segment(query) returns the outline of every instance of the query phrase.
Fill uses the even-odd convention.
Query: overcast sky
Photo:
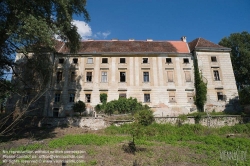
[[[91,38],[97,40],[109,40],[113,38],[116,38],[120,40],[127,40],[131,38],[138,40],[144,40],[148,39],[159,40],[180,40],[180,36],[186,36],[189,43],[196,38],[201,37],[211,41],[217,43],[224,37],[228,36],[232,33],[246,31],[250,32],[250,0],[87,0],[87,9],[90,15],[91,19],[90,23],[85,23],[81,17],[74,17],[75,21],[74,22],[79,28],[79,32],[84,40]]]

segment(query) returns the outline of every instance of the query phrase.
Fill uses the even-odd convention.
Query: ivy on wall
[[[202,77],[199,71],[197,57],[194,57],[194,68],[195,84],[196,94],[194,100],[196,105],[199,112],[203,112],[204,110],[204,106],[207,99],[207,85],[202,79]]]

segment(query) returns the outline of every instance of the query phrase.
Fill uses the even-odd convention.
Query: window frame
[[[108,64],[108,58],[102,58],[102,64]]]
[[[183,62],[184,64],[188,64],[189,62],[189,58],[183,58]]]
[[[149,72],[147,71],[143,71],[143,82],[147,83],[148,81],[149,83]],[[146,75],[146,73],[147,73],[147,74]]]
[[[119,93],[119,98],[127,98],[127,97],[126,93]]]
[[[101,74],[101,82],[103,83],[107,83],[108,82],[107,71],[102,71]]]
[[[87,103],[91,103],[91,94],[87,93],[89,94],[85,94],[85,102]]]
[[[75,93],[69,93],[69,102],[72,102],[70,103],[75,102]]]
[[[164,62],[168,64],[172,63],[172,58],[166,58],[166,62]],[[170,60],[170,61],[169,62],[169,60]]]
[[[59,58],[58,61],[59,64],[63,64],[64,62],[64,58]]]
[[[78,58],[73,58],[72,62],[73,60],[73,64],[78,64]]]
[[[54,103],[59,103],[61,99],[61,93],[57,92],[56,92],[54,96]]]
[[[213,73],[214,81],[221,81],[220,77],[220,73],[219,70],[213,70]]]
[[[92,71],[87,71],[86,74],[86,82],[92,82],[93,80],[93,76]],[[90,75],[89,76],[89,74],[90,74]]]
[[[150,95],[149,93],[144,93],[144,103],[150,103],[151,102]]]
[[[126,72],[122,71],[120,73],[120,80],[119,78],[120,82],[126,82]],[[124,76],[124,80],[122,79]],[[121,75],[124,74],[123,76]]]
[[[126,63],[126,58],[120,58],[120,59],[119,63],[124,64]],[[122,61],[123,59],[124,61],[125,62]]]
[[[93,64],[93,58],[87,58],[87,64]]]
[[[217,57],[215,56],[211,56],[211,62],[217,62]]]
[[[60,81],[62,81],[62,73],[64,72],[60,71],[57,71],[57,74],[56,79],[58,84]]]
[[[149,58],[142,58],[142,63],[144,64],[148,64],[149,62]]]

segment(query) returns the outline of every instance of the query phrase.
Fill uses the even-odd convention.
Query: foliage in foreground
[[[81,114],[85,111],[86,111],[86,106],[84,102],[80,100],[79,101],[75,103],[72,107],[73,111],[75,112],[79,112],[81,116]]]

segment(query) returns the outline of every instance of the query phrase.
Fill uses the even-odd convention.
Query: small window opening
[[[143,63],[148,63],[148,58],[143,58]]]
[[[102,58],[102,63],[108,63],[108,58]]]
[[[120,58],[120,63],[126,63],[126,59],[124,58]]]

